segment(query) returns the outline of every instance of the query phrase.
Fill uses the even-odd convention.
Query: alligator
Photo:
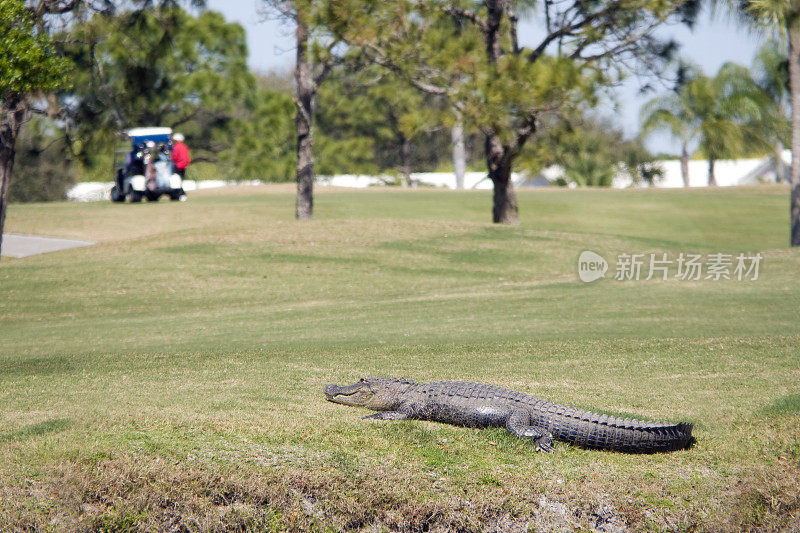
[[[470,427],[504,427],[517,437],[532,439],[536,451],[553,452],[553,439],[584,447],[632,453],[651,453],[673,451],[690,447],[693,442],[691,423],[669,424],[610,416],[560,405],[497,386],[471,382],[447,381],[428,383],[418,383],[412,380],[392,378],[363,378],[351,386],[327,385],[324,390],[327,400],[344,405],[365,407],[379,412],[362,418],[388,420],[419,419]]]

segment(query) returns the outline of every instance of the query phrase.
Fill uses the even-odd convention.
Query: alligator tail
[[[694,441],[692,434],[693,424],[689,423],[668,424],[657,422],[650,422],[627,418],[620,418],[553,404],[549,404],[533,411],[534,423],[548,429],[556,439],[580,446],[591,448],[598,448],[633,453],[654,453],[671,451],[688,448]]]

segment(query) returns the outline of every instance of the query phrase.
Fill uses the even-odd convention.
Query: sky
[[[667,27],[661,31],[661,36],[673,38],[681,44],[681,54],[702,67],[707,74],[713,75],[726,61],[734,61],[749,66],[761,41],[759,37],[738,26],[731,20],[704,12],[692,32],[682,26]],[[249,52],[248,62],[252,69],[259,71],[290,70],[294,65],[293,27],[287,23],[264,15],[262,11],[263,2],[256,0],[206,0],[208,8],[222,13],[228,20],[237,22],[246,28]],[[604,116],[611,116],[624,128],[627,135],[635,136],[638,131],[640,107],[655,94],[639,95],[641,81],[632,78],[616,90],[617,106],[607,102],[597,111]],[[647,140],[647,145],[652,151],[677,153],[678,146],[665,135],[656,135]],[[526,44],[526,36],[533,41],[537,32],[535,21],[521,23],[520,42]]]

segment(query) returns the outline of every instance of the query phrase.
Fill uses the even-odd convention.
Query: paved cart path
[[[39,254],[92,245],[96,243],[81,240],[54,238],[28,235],[4,234],[2,242],[2,249],[0,252],[4,256],[19,258]]]

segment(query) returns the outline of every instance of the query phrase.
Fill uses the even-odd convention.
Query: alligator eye
[[[359,381],[359,382],[364,383],[366,383],[366,379],[365,378],[361,378]]]

